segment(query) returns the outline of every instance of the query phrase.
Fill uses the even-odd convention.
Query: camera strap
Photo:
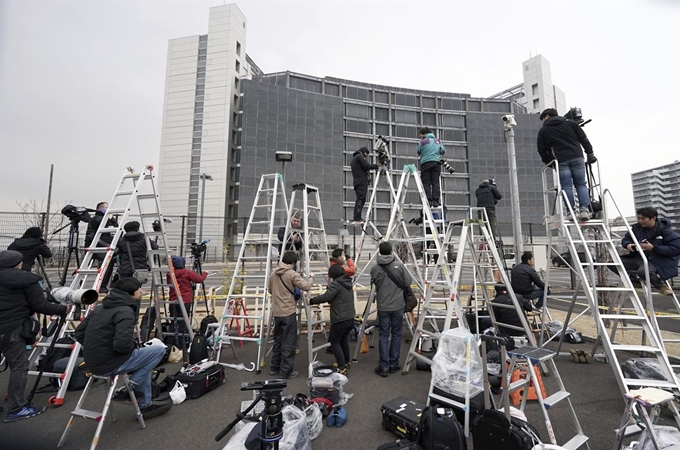
[[[134,262],[131,251],[130,246],[128,241],[125,241],[130,261],[131,266],[134,274],[135,270],[136,271],[134,264]]]
[[[383,265],[379,265],[384,271],[390,280],[400,289],[404,291],[407,290],[405,286],[401,284],[394,274]]]
[[[293,291],[294,290],[289,289],[285,283],[284,282],[281,275],[279,274],[278,276],[282,284],[293,296],[295,295]]]

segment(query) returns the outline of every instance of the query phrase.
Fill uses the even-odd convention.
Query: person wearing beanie
[[[180,256],[172,256],[172,262],[175,276],[185,308],[187,312],[187,316],[190,318],[193,304],[193,296],[194,292],[192,283],[203,283],[208,276],[208,272],[204,271],[200,274],[186,268],[186,263],[184,258]],[[179,318],[179,332],[183,333],[187,330],[182,317],[182,312],[179,303],[170,304],[170,316]],[[171,302],[177,302],[178,296],[174,288],[169,287],[169,298]],[[172,285],[171,274],[167,273],[167,283]]]
[[[29,336],[25,330],[24,324],[29,321],[31,316],[36,312],[48,315],[66,315],[69,310],[66,306],[48,302],[39,283],[42,277],[36,274],[21,270],[23,256],[20,252],[12,250],[0,251],[0,352],[6,357],[10,372],[9,381],[7,389],[7,413],[3,422],[11,422],[36,416],[45,410],[45,406],[33,406],[27,403],[25,392],[29,367],[28,354],[25,345],[34,343],[35,335]]]
[[[362,210],[365,204],[368,191],[368,184],[369,180],[368,173],[371,170],[377,170],[379,166],[376,164],[370,164],[367,160],[369,153],[368,147],[364,147],[354,152],[350,165],[352,173],[354,190],[356,195],[353,217],[354,222],[359,223],[363,223],[362,214]]]
[[[492,306],[495,319],[498,325],[498,332],[511,336],[521,336],[525,335],[522,323],[511,297],[508,293],[506,285],[498,284],[495,287],[496,295],[492,301]],[[516,294],[517,301],[525,312],[530,312],[534,310],[532,303],[520,295]],[[492,327],[492,322],[490,318],[486,317],[480,320],[482,330]]]
[[[23,255],[22,260],[22,265],[21,270],[31,272],[37,256],[41,256],[44,258],[51,258],[52,254],[51,250],[48,248],[42,236],[42,230],[38,227],[30,227],[25,232],[21,238],[17,238],[8,246],[8,250],[14,250],[19,252]]]

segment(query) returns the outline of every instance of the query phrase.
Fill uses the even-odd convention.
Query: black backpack
[[[213,334],[213,330],[208,328],[210,324],[217,323],[219,322],[217,318],[213,315],[208,315],[202,319],[200,325],[200,333],[204,335],[205,337],[209,337]]]
[[[83,390],[87,384],[90,374],[87,366],[82,357],[78,357],[74,368],[72,372],[67,391],[74,391]],[[65,357],[55,362],[52,370],[56,373],[61,373],[65,372],[70,357]],[[59,378],[54,377],[50,377],[49,381],[54,387],[59,388]]]
[[[54,366],[57,361],[64,358],[68,358],[71,354],[72,350],[69,348],[59,348],[55,346],[52,351],[48,351],[38,363],[38,370],[45,372],[54,372]],[[65,344],[72,345],[76,342],[72,336],[66,336],[57,340],[55,344]]]
[[[195,364],[209,357],[207,338],[201,333],[199,332],[194,335],[191,345],[189,353],[189,364]]]
[[[421,446],[423,450],[467,450],[467,444],[462,427],[457,418],[455,413],[452,408],[432,407],[428,407],[423,410],[420,420],[417,443]]]

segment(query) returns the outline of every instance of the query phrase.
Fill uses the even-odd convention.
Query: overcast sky
[[[585,129],[599,159],[605,185],[611,189],[627,215],[634,213],[630,173],[680,160],[678,133],[680,110],[680,2],[674,0],[524,1],[449,0],[444,2],[409,1],[237,1],[248,20],[246,51],[265,73],[286,70],[318,76],[331,76],[399,87],[467,93],[486,97],[522,81],[522,62],[539,52],[551,62],[553,82],[565,92],[568,105],[581,107],[586,118],[594,119]],[[0,9],[0,211],[17,210],[16,202],[46,199],[50,163],[55,165],[53,201],[93,207],[99,200],[109,200],[126,166],[141,167],[158,162],[168,39],[207,33],[209,7],[223,4],[218,1],[189,1],[113,0],[61,1],[1,0]]]

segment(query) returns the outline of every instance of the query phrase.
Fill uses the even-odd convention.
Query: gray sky
[[[600,162],[604,186],[610,188],[627,215],[633,213],[630,173],[680,160],[676,126],[680,115],[680,3],[673,0],[525,1],[449,0],[445,2],[407,1],[275,1],[269,2],[241,0],[237,3],[248,19],[247,52],[265,72],[288,70],[318,76],[330,76],[401,87],[468,93],[474,96],[488,96],[522,81],[522,61],[540,52],[551,62],[553,82],[565,92],[569,106],[580,106],[592,123],[585,128]],[[50,163],[55,163],[53,201],[93,207],[99,200],[109,200],[126,166],[141,167],[158,162],[168,39],[207,33],[209,8],[223,3],[212,1],[129,1],[113,0],[61,1],[2,0],[0,4],[0,211],[18,210],[16,202],[46,199]]]

